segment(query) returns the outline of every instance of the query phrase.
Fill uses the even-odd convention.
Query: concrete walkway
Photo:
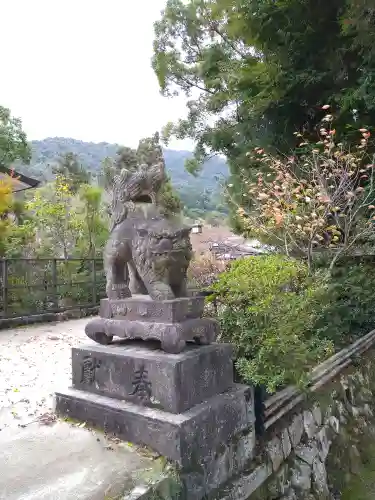
[[[84,333],[84,328],[89,319],[74,320],[54,324],[50,323],[8,330],[0,330],[0,430],[7,428],[17,429],[34,421],[53,408],[53,395],[56,390],[68,387],[71,382],[71,347],[84,343],[88,344],[92,342]]]
[[[0,462],[1,466],[0,483],[0,500],[107,500],[121,497],[136,486],[143,484],[155,466],[155,462],[149,458],[143,457],[124,443],[112,443],[98,433],[62,422],[57,422],[48,427],[35,424],[18,432],[3,431],[0,438]]]
[[[157,462],[143,455],[129,445],[109,439],[100,433],[74,424],[57,421],[52,411],[54,390],[70,385],[70,352],[71,346],[90,342],[84,333],[84,327],[88,319],[53,324],[41,325],[0,332],[0,500],[108,500],[122,497],[124,492],[145,483],[147,477],[158,475]]]

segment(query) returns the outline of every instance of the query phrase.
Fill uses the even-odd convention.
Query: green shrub
[[[335,267],[328,284],[327,293],[329,300],[321,310],[314,329],[320,338],[329,338],[334,342],[336,350],[341,349],[375,328],[375,257],[358,258],[352,257],[341,262],[339,267]]]
[[[244,258],[234,262],[226,273],[221,274],[214,288],[221,306],[219,310],[219,318],[221,325],[221,340],[233,343],[236,349],[237,358],[236,365],[239,374],[245,382],[264,385],[271,393],[284,384],[304,384],[310,368],[334,352],[334,347],[331,341],[313,332],[323,304],[328,302],[326,282],[318,276],[310,277],[306,264],[277,255]]]

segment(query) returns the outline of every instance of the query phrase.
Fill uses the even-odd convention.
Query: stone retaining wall
[[[375,330],[326,361],[311,372],[309,389],[303,392],[291,387],[287,388],[268,399],[264,405],[263,435],[256,435],[254,421],[250,419],[248,424],[226,438],[214,439],[203,460],[197,456],[186,469],[169,462],[171,473],[162,485],[146,485],[143,489],[132,492],[123,498],[129,500],[244,500],[374,500],[375,493]],[[210,434],[219,438],[218,429],[227,424],[228,413],[225,418],[218,418],[215,425],[200,422]],[[247,402],[249,415],[252,411],[254,400],[251,396]],[[166,483],[174,488],[165,488]]]
[[[278,420],[254,446],[253,459],[247,466],[237,470],[237,476],[217,491],[212,497],[218,500],[286,500],[351,499],[361,500],[375,498],[375,368],[374,351],[372,348],[315,393],[306,395],[308,399]]]

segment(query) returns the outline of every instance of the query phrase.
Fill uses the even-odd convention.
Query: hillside
[[[119,147],[118,144],[86,142],[69,138],[49,138],[39,141],[31,141],[33,154],[31,164],[20,169],[26,174],[35,178],[47,180],[51,178],[51,165],[57,157],[64,153],[71,152],[77,155],[84,166],[95,176],[100,173],[101,165],[102,161],[107,157],[114,157]],[[198,193],[205,191],[213,192],[217,190],[218,184],[218,178],[226,177],[228,173],[228,169],[224,160],[218,157],[210,159],[205,165],[201,174],[196,178],[186,172],[184,165],[185,160],[191,156],[191,152],[166,149],[164,151],[167,170],[174,186],[179,191],[183,191],[187,188]]]

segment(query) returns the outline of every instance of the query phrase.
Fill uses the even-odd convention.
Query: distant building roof
[[[220,260],[235,260],[242,257],[249,256],[260,255],[266,253],[267,249],[263,246],[255,246],[257,242],[248,242],[244,239],[242,244],[234,243],[237,241],[233,238],[229,238],[224,241],[209,242],[209,248],[216,258]]]
[[[201,223],[197,222],[196,223],[192,225],[192,233],[202,233],[202,229],[203,225]]]
[[[33,179],[22,174],[18,172],[13,169],[9,169],[0,165],[0,179],[9,178],[12,184],[12,192],[18,192],[37,187],[40,183],[40,181]]]

